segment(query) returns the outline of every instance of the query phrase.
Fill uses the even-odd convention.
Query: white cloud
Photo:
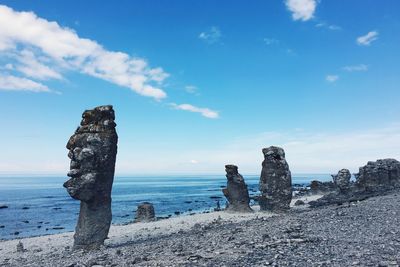
[[[378,34],[380,34],[376,31],[371,31],[366,34],[366,35],[358,37],[357,40],[356,39],[358,45],[367,46],[368,46],[374,41],[378,39]]]
[[[200,163],[196,160],[193,159],[189,161],[191,162],[189,163],[193,164],[197,164]]]
[[[198,38],[210,44],[216,43],[219,42],[220,39],[222,35],[218,27],[214,26],[207,31],[203,32],[201,32],[198,37]]]
[[[33,12],[18,12],[4,5],[0,5],[0,51],[15,54],[22,64],[17,70],[29,77],[40,79],[61,79],[61,74],[48,66],[49,64],[65,71],[76,71],[90,75],[130,89],[141,95],[152,97],[158,100],[166,97],[166,93],[158,87],[169,76],[160,68],[150,68],[145,59],[132,57],[125,53],[107,50],[95,41],[79,37],[77,33],[70,29],[38,17]],[[46,62],[33,62],[32,59],[39,59],[46,58]],[[34,63],[38,69],[30,69]]]
[[[203,116],[207,118],[215,119],[219,117],[219,115],[217,111],[214,111],[208,108],[201,108],[188,104],[178,104],[180,105],[173,103],[170,104],[174,109],[188,111],[192,112],[199,113]]]
[[[16,67],[17,70],[29,77],[34,78],[41,80],[54,79],[62,79],[62,75],[54,70],[45,65],[40,62],[39,58],[36,58],[35,54],[31,51],[27,50],[22,50],[18,56],[18,60],[21,64]]]
[[[314,13],[316,9],[317,3],[315,0],[286,0],[285,2],[286,6],[291,13],[292,11],[292,16],[293,20],[299,20],[306,21],[312,18]]]
[[[347,66],[343,67],[343,71],[344,70],[348,72],[366,71],[368,70],[368,66],[364,64],[361,64],[357,65]]]
[[[6,75],[0,74],[0,92],[1,90],[8,91],[21,91],[42,92],[51,92],[51,91],[47,86],[37,82],[30,80],[30,79],[18,77],[10,75]]]
[[[336,82],[339,78],[339,76],[337,75],[327,75],[326,77],[326,81],[331,82],[331,83]]]
[[[315,27],[320,28],[325,28],[333,31],[337,31],[342,29],[341,27],[336,25],[332,24],[331,25],[324,22],[320,22],[315,25]]]

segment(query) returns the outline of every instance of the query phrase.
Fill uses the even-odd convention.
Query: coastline
[[[210,224],[215,222],[228,223],[240,223],[255,219],[263,220],[278,215],[270,212],[259,212],[259,206],[252,206],[254,213],[232,213],[224,211],[215,211],[207,213],[200,213],[189,215],[183,215],[159,220],[152,222],[140,222],[121,225],[111,225],[108,238],[105,242],[105,247],[123,246],[125,244],[130,244],[145,239],[153,238],[190,230],[198,225]],[[65,232],[65,233],[46,235],[8,240],[0,240],[0,264],[6,262],[8,258],[11,262],[21,257],[28,259],[34,256],[44,256],[55,251],[69,250],[72,246],[74,232]],[[312,195],[308,196],[304,196],[293,199],[291,206],[294,207],[294,202],[300,199],[307,203],[323,196],[321,195]],[[16,247],[19,242],[22,242],[26,251],[23,253],[16,252]],[[295,207],[295,209],[302,209],[305,207]]]

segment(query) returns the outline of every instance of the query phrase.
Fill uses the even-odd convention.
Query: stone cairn
[[[262,150],[264,156],[264,160],[262,163],[262,170],[259,185],[261,195],[259,198],[260,210],[265,211],[283,211],[289,209],[292,196],[292,188],[291,173],[285,158],[285,153],[283,149],[279,147],[271,146]]]
[[[104,241],[107,237],[112,219],[111,206],[111,193],[114,176],[118,137],[115,129],[116,125],[114,121],[115,117],[113,107],[109,105],[96,107],[92,110],[87,110],[83,113],[81,124],[70,138],[66,146],[69,151],[68,157],[71,159],[69,177],[71,177],[64,185],[71,197],[81,201],[79,217],[75,230],[74,239],[74,248],[93,249],[103,245]]]
[[[148,222],[153,221],[156,219],[155,216],[155,212],[153,204],[148,202],[142,202],[137,208],[137,210],[135,216],[135,222]]]
[[[227,211],[238,212],[253,212],[249,205],[250,200],[247,186],[242,175],[238,173],[238,167],[234,165],[226,165],[225,167],[227,182],[227,187],[222,189],[223,194],[224,194],[228,201],[228,204],[226,208]]]
[[[389,190],[395,188],[400,187],[400,162],[394,159],[380,159],[374,162],[370,161],[364,166],[359,168],[359,173],[355,174],[356,180],[356,184],[358,188],[367,191],[376,191]]]
[[[335,175],[331,175],[333,179],[333,181],[335,185],[339,190],[341,192],[345,192],[349,190],[350,184],[351,174],[349,170],[347,169],[342,169]]]

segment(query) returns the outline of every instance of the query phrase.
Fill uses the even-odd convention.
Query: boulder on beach
[[[228,204],[226,208],[227,211],[238,212],[253,212],[249,205],[250,199],[248,191],[247,186],[242,175],[238,173],[238,167],[234,165],[226,165],[225,167],[227,182],[227,187],[221,190],[228,200]]]
[[[355,174],[356,180],[356,185],[361,189],[368,191],[380,191],[400,187],[400,162],[395,159],[380,159],[376,161],[370,161],[364,166],[359,168],[359,173]]]
[[[335,175],[331,175],[333,179],[333,181],[336,187],[341,191],[345,191],[349,190],[350,184],[351,174],[349,170],[347,169],[342,169]]]
[[[326,193],[334,191],[336,188],[335,184],[331,181],[326,182],[322,182],[317,180],[313,180],[310,184],[310,189],[311,193],[316,194]]]
[[[97,107],[92,110],[87,110],[83,113],[81,124],[69,140],[66,147],[69,151],[68,157],[71,159],[69,177],[71,177],[64,185],[71,197],[81,201],[79,217],[74,236],[74,248],[83,248],[85,249],[96,248],[103,244],[108,234],[112,218],[111,209],[111,193],[114,175],[118,136],[115,129],[116,125],[114,121],[115,117],[113,108],[110,105]]]
[[[292,186],[291,173],[289,169],[289,166],[285,158],[285,153],[283,149],[275,146],[271,146],[262,150],[264,156],[264,160],[262,163],[262,170],[259,183],[261,194],[259,198],[260,210],[265,211],[281,211],[289,209],[292,196]]]
[[[135,215],[135,222],[148,222],[153,221],[156,219],[155,214],[155,212],[153,204],[148,202],[144,202],[139,205],[138,206]]]

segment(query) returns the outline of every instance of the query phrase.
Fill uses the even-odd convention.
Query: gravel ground
[[[0,265],[7,266],[128,266],[317,266],[400,266],[400,191],[389,195],[371,198],[360,202],[312,209],[301,207],[292,208],[290,212],[271,217],[261,217],[239,222],[217,219],[210,223],[194,225],[191,229],[172,234],[144,237],[132,242],[110,245],[94,252],[73,251],[68,247],[45,254],[31,254],[26,258],[23,251],[20,258],[3,259]]]

